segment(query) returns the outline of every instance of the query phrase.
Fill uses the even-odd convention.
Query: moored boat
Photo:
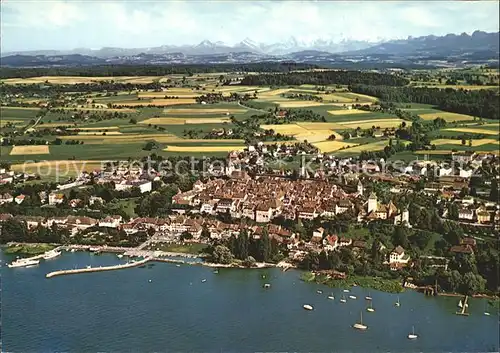
[[[344,294],[340,300],[341,303],[346,303],[347,300],[346,299]]]
[[[349,298],[352,299],[357,299],[357,297],[353,295],[349,295]]]
[[[54,249],[49,251],[44,254],[43,253],[43,258],[46,260],[52,259],[61,255],[61,252]]]
[[[353,327],[354,328],[360,330],[365,330],[367,329],[367,325],[363,324],[362,319],[362,312],[360,312],[360,322],[354,324]]]
[[[327,298],[331,300],[334,300],[335,299],[333,293],[331,293]]]
[[[9,268],[24,267],[30,267],[35,266],[39,264],[39,260],[21,259],[17,259],[19,260],[14,261],[8,265]]]
[[[418,338],[418,334],[417,336],[414,331],[414,326],[412,326],[412,333],[408,334],[408,339],[412,339],[413,340]]]
[[[313,307],[311,305],[305,304],[304,303],[303,308],[306,310],[313,310]]]

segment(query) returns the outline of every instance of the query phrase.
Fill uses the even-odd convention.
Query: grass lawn
[[[7,254],[30,255],[37,255],[42,254],[46,252],[55,248],[55,246],[50,244],[24,244],[20,245],[14,245],[4,248],[4,253]]]

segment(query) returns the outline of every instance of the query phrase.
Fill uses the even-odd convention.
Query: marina
[[[10,284],[4,288],[2,301],[10,304],[3,307],[2,319],[10,324],[3,327],[3,344],[10,351],[128,351],[132,350],[162,351],[166,346],[179,351],[206,351],[227,350],[241,343],[241,324],[250,327],[245,344],[248,349],[254,351],[272,350],[377,352],[396,351],[496,351],[498,315],[492,310],[491,316],[483,315],[486,300],[468,298],[470,317],[456,316],[458,297],[427,297],[411,289],[399,294],[403,306],[396,308],[397,295],[370,290],[377,312],[364,315],[362,323],[368,327],[362,334],[350,326],[360,321],[360,311],[365,311],[367,302],[354,300],[344,304],[329,300],[326,295],[317,295],[317,289],[342,299],[343,290],[300,281],[300,272],[293,270],[284,272],[276,268],[246,270],[226,268],[214,275],[212,267],[180,265],[163,261],[150,262],[124,270],[108,271],[92,274],[56,276],[49,280],[45,279],[46,274],[64,269],[109,267],[127,263],[127,258],[120,259],[114,254],[92,255],[84,251],[67,252],[52,261],[41,261],[37,267],[22,269],[1,268],[2,281]],[[352,287],[351,294],[363,298],[368,295],[368,290],[361,287]],[[413,325],[418,329],[418,340],[409,340],[408,336]],[[263,329],[273,333],[264,342],[258,333]],[[38,298],[36,306],[26,309],[35,294]],[[96,312],[105,327],[96,328]],[[342,336],[344,340],[332,339],[332,330]],[[2,257],[2,263],[12,263],[12,257]],[[267,282],[273,289],[265,290],[261,287]],[[313,310],[304,309],[302,305],[310,305]],[[125,332],[136,332],[132,337]],[[149,321],[144,327],[144,317]]]

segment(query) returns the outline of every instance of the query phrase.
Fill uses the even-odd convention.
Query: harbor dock
[[[62,270],[51,272],[46,275],[46,278],[53,278],[51,277],[66,275],[83,273],[107,271],[123,269],[139,266],[144,264],[152,260],[152,258],[145,258],[145,259],[137,261],[124,264],[110,266],[104,267],[86,268],[78,269]]]

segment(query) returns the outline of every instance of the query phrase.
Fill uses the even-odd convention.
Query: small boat
[[[349,298],[352,299],[357,299],[357,297],[353,295],[349,295]]]
[[[321,294],[324,292],[321,290],[317,290],[317,292],[316,290],[317,294]]]
[[[89,269],[92,267],[89,265],[87,265],[86,268]]]
[[[150,279],[147,281],[150,283],[153,281]]]
[[[123,258],[124,255],[122,254],[118,254],[117,257],[119,258]]]
[[[490,316],[490,314],[487,310],[487,304],[485,301],[484,315],[486,316]]]
[[[304,306],[303,304],[303,308],[306,310],[313,310],[313,307],[311,305],[305,304]]]
[[[46,260],[52,259],[62,254],[60,253],[62,252],[55,250],[51,250],[43,254],[43,258]]]
[[[350,291],[348,289],[344,289],[343,291],[344,293],[348,293]]]
[[[17,259],[19,260],[14,261],[8,265],[9,268],[24,267],[31,267],[35,266],[39,264],[39,260],[21,259]]]
[[[272,286],[268,283],[265,283],[263,287],[265,288],[269,288]]]
[[[360,321],[359,323],[355,323],[353,326],[353,328],[360,330],[365,330],[367,329],[367,325],[364,325],[362,322],[362,312],[360,312]]]
[[[370,303],[369,308],[368,306],[366,310],[369,312],[373,312],[376,310],[372,307],[372,303],[370,300]]]
[[[218,274],[220,272],[218,270],[214,270],[213,272],[214,274]]]
[[[400,302],[399,297],[398,295],[397,302],[396,301],[395,306],[399,307],[400,306]]]
[[[334,300],[335,299],[333,293],[331,293],[327,298],[331,300]]]
[[[347,300],[346,299],[344,294],[340,300],[341,303],[346,303]]]
[[[176,267],[180,267],[179,263],[178,265],[177,263]]]
[[[370,294],[369,292],[367,296],[365,296],[365,299],[371,301],[372,300],[372,296],[371,298]]]
[[[203,283],[207,281],[206,279],[202,279],[201,282]]]
[[[463,307],[463,304],[461,298],[458,304],[458,307],[461,308]]]
[[[76,251],[73,247],[70,251],[71,252],[75,252]]]
[[[412,333],[408,334],[408,339],[412,339],[413,340],[418,338],[418,334],[417,336],[414,331],[414,326],[412,326]]]

